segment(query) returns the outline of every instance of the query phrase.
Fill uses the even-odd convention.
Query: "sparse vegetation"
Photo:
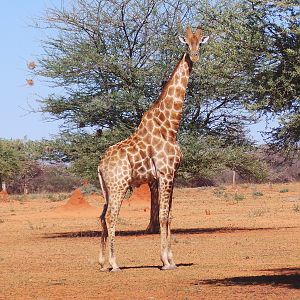
[[[219,188],[213,191],[214,196],[218,197],[219,198],[223,196],[224,194],[224,190],[220,190]]]
[[[298,213],[299,211],[300,213],[300,208],[298,203],[296,204],[294,204],[292,209],[293,211]]]
[[[264,208],[256,208],[258,209],[253,209],[249,212],[249,216],[252,217],[259,217],[263,216],[270,211],[268,210],[270,209]]]
[[[282,193],[286,193],[289,192],[289,189],[285,188],[286,189],[282,189],[278,192]]]
[[[252,196],[259,197],[263,196],[263,193],[259,191],[254,191],[252,194]]]
[[[91,184],[87,184],[85,185],[80,188],[82,192],[83,193],[89,195],[96,193],[99,193],[99,190],[95,185]]]
[[[242,194],[235,193],[233,199],[234,197],[234,200],[238,202],[239,201],[241,201],[245,199],[245,196]]]
[[[46,197],[48,199],[52,202],[55,202],[62,201],[68,198],[71,195],[64,193],[65,194],[61,193],[57,194],[53,193],[54,194],[47,194]]]

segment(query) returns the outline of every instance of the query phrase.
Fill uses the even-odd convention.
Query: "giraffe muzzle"
[[[193,62],[197,62],[199,59],[199,54],[197,53],[190,53],[190,57],[192,61]]]

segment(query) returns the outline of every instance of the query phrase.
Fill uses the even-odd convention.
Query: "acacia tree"
[[[179,44],[177,36],[188,24],[197,25],[199,20],[195,20],[194,14],[201,20],[205,12],[200,10],[205,1],[170,1],[97,1],[79,0],[69,9],[49,9],[44,20],[47,26],[58,31],[58,35],[47,40],[44,44],[45,54],[39,62],[40,68],[35,69],[39,75],[52,79],[54,84],[65,89],[64,95],[52,95],[42,100],[42,111],[50,113],[54,118],[63,119],[69,129],[91,129],[95,132],[105,129],[126,128],[132,131],[139,123],[144,112],[158,96],[164,82],[170,74],[170,68],[174,67],[183,49]],[[188,90],[182,128],[186,130],[194,129],[219,134],[229,137],[232,129],[238,127],[239,133],[243,125],[253,121],[253,116],[246,112],[241,101],[241,94],[236,87],[241,85],[243,79],[239,75],[234,77],[236,65],[227,59],[229,55],[223,51],[225,39],[219,40],[217,34],[207,49],[208,56],[202,52],[202,62],[196,67]],[[220,72],[220,63],[223,67],[223,72]],[[208,31],[213,31],[207,26]],[[224,74],[228,74],[226,80]]]
[[[242,60],[243,55],[236,53],[228,60],[228,55],[234,52],[227,46],[228,40],[220,37],[220,31],[207,26],[205,18],[208,10],[204,2],[174,1],[97,1],[79,0],[67,9],[49,9],[43,20],[47,28],[53,29],[58,33],[44,42],[45,55],[39,60],[39,68],[34,68],[38,75],[51,79],[54,86],[64,87],[64,94],[51,95],[41,101],[41,111],[50,113],[53,118],[63,119],[66,130],[73,133],[64,134],[60,144],[66,145],[65,152],[69,159],[76,162],[74,169],[90,176],[96,173],[90,173],[98,161],[95,154],[101,154],[105,149],[101,145],[107,146],[129,135],[139,123],[144,112],[158,96],[164,82],[170,74],[170,66],[174,67],[183,49],[177,37],[187,25],[195,25],[203,21],[207,32],[213,34],[212,41],[202,55],[201,62],[195,66],[188,90],[181,128],[181,132],[194,131],[216,136],[222,135],[229,143],[243,144],[248,140],[243,126],[254,120],[253,115],[245,110],[242,97],[243,92],[238,89],[244,81],[242,72],[238,77],[236,68],[237,60]]]

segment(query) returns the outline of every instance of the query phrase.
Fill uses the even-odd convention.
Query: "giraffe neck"
[[[145,135],[147,132],[153,135],[161,135],[167,139],[176,139],[177,134],[182,115],[183,104],[189,77],[192,67],[192,62],[190,59],[189,54],[185,53],[178,63],[159,97],[144,115],[138,128],[135,133]]]

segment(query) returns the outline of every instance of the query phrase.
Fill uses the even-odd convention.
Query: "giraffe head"
[[[198,27],[197,28],[194,33],[191,28],[192,27],[187,27],[186,31],[184,36],[179,36],[180,41],[185,44],[186,44],[188,52],[192,61],[195,62],[199,60],[199,47],[207,42],[209,38],[209,36],[203,36],[203,32],[202,28]]]

